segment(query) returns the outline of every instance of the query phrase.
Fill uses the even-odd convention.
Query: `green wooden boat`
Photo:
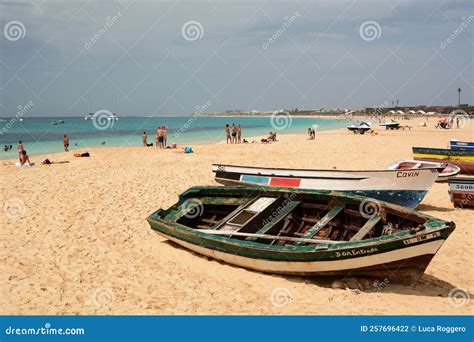
[[[152,229],[178,244],[197,253],[238,266],[269,273],[325,276],[359,276],[390,279],[391,282],[414,283],[419,279],[438,250],[454,229],[455,224],[392,204],[358,196],[351,196],[336,192],[267,187],[258,189],[251,187],[193,187],[181,194],[178,202],[166,210],[160,209],[150,215],[147,219]]]

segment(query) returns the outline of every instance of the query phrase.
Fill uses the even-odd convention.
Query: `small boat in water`
[[[262,272],[285,274],[323,276],[360,276],[374,278],[387,278],[394,283],[415,283],[422,275],[436,253],[455,228],[455,224],[395,205],[361,197],[332,192],[273,188],[256,189],[247,187],[194,187],[181,194],[177,203],[167,209],[160,209],[150,215],[147,220],[153,230],[175,243],[196,253],[234,265]]]
[[[465,142],[452,139],[449,145],[450,149],[455,150],[461,150],[474,151],[474,142]]]
[[[215,180],[219,183],[226,185],[264,186],[283,187],[316,190],[336,191],[369,197],[411,208],[415,208],[422,200],[444,167],[421,168],[414,170],[370,170],[364,171],[342,170],[321,170],[268,168],[212,164],[212,170],[215,174]]]
[[[440,169],[444,167],[444,169],[440,172],[436,181],[439,182],[447,181],[449,177],[452,177],[460,173],[461,170],[458,166],[450,164],[444,164],[440,163],[423,161],[411,160],[400,160],[392,163],[387,166],[387,169],[392,170],[412,170],[422,168],[428,168],[432,167]]]
[[[413,154],[415,160],[429,161],[436,162],[444,162],[458,166],[461,170],[461,173],[474,174],[474,150],[459,150],[436,148],[412,147]]]
[[[460,208],[474,208],[474,178],[462,177],[455,177],[449,179],[449,193],[451,201],[455,207]]]
[[[371,129],[371,123],[361,122],[360,124],[356,125],[352,124],[354,125],[347,126],[347,129],[352,132],[356,134],[359,133],[359,134],[363,134],[367,131]]]
[[[95,113],[87,113],[89,114],[85,116],[84,119],[87,120],[93,120],[94,116]]]

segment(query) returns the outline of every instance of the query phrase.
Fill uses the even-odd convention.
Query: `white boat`
[[[108,119],[110,121],[117,121],[119,119],[117,115],[116,114],[116,113],[111,114],[113,115],[108,116],[107,120]]]
[[[354,125],[347,126],[347,129],[351,131],[356,134],[359,133],[359,134],[363,134],[367,131],[371,129],[371,123],[361,122],[360,124],[356,125],[352,124]]]
[[[395,129],[399,128],[400,125],[401,124],[395,121],[391,121],[389,122],[385,122],[381,124],[378,125],[381,127],[385,127],[387,129]]]
[[[445,164],[433,162],[413,160],[399,160],[387,165],[387,170],[413,170],[423,168],[440,168],[444,167],[444,169],[440,172],[436,181],[439,182],[447,181],[451,177],[455,176],[460,173],[461,169],[457,166],[452,164]]]
[[[354,170],[319,170],[267,168],[212,164],[212,170],[215,174],[215,181],[225,185],[235,185],[280,187],[304,189],[337,191],[374,198],[384,201],[393,203],[410,208],[415,208],[422,200],[445,166],[425,168],[421,168],[414,170],[370,170],[364,171]]]
[[[84,119],[87,120],[92,120],[94,117],[94,113],[87,113],[89,114],[85,116]]]

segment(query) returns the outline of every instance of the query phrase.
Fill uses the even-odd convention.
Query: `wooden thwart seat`
[[[274,218],[259,230],[254,234],[264,234],[267,232],[291,212],[302,202],[299,201],[289,201],[283,208]],[[246,240],[250,241],[254,241],[258,239],[257,237],[247,237]]]
[[[382,217],[378,214],[371,216],[370,218],[351,239],[350,242],[359,241],[363,239],[375,226],[380,220],[381,218]]]
[[[336,205],[321,219],[302,236],[303,239],[311,239],[332,220],[344,209],[342,206]],[[295,244],[299,245],[303,244],[302,242],[298,242]]]

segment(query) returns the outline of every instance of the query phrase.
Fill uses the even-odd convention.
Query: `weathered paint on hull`
[[[360,276],[378,278],[389,278],[391,281],[401,283],[414,283],[421,277],[428,266],[431,260],[445,240],[437,240],[432,242],[403,249],[391,251],[374,255],[338,261],[317,261],[307,262],[275,261],[250,258],[205,248],[176,238],[167,238],[182,246],[199,254],[209,257],[237,266],[267,273],[298,275],[321,276]]]

